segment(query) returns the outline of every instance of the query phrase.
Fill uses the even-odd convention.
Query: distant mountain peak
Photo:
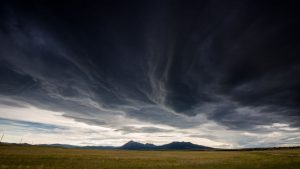
[[[131,140],[129,141],[122,146],[138,145],[142,145],[144,144]]]
[[[138,142],[131,140],[126,143],[124,144],[135,144],[133,143],[143,144]]]
[[[126,143],[122,146],[120,147],[121,149],[136,150],[144,150],[156,148],[156,146],[152,144],[147,143],[145,144],[137,142],[130,140],[130,141]]]
[[[192,142],[188,142],[180,141],[182,142],[176,141],[172,142],[168,144],[157,146],[153,144],[147,143],[145,144],[137,142],[131,140],[120,147],[120,149],[133,150],[204,150],[213,149],[210,147],[208,147],[191,143]]]
[[[176,141],[167,144],[161,145],[158,146],[150,143],[148,143],[144,144],[131,140],[119,147],[107,146],[78,146],[63,144],[44,144],[44,146],[51,146],[69,148],[76,148],[95,149],[114,149],[133,150],[209,150],[213,149],[213,148],[195,144],[188,142],[180,141],[182,142]]]
[[[194,144],[190,142],[179,142],[175,141],[177,142],[171,142],[171,143],[160,146],[160,149],[171,150],[204,150],[213,149],[210,147],[208,147],[200,145]]]

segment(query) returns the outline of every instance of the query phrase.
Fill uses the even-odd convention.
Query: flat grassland
[[[114,150],[95,150],[73,149],[50,147],[32,146],[6,145],[0,144],[0,169],[53,169],[300,169],[300,149],[267,150],[255,151],[136,151]]]

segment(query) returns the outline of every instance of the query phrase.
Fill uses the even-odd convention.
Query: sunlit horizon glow
[[[257,147],[276,146],[298,146],[298,144],[278,144],[274,143],[274,139],[285,138],[286,132],[293,131],[292,136],[299,138],[299,133],[297,128],[291,128],[286,124],[275,123],[270,126],[261,126],[261,128],[267,128],[274,131],[267,134],[264,133],[258,134],[254,132],[234,132],[226,130],[226,128],[219,126],[215,123],[207,121],[196,128],[180,130],[166,125],[156,125],[136,121],[136,123],[132,124],[135,121],[129,120],[122,125],[130,131],[115,130],[116,126],[106,127],[78,122],[71,118],[64,117],[62,112],[58,112],[40,109],[32,106],[24,107],[12,107],[2,104],[0,112],[0,119],[2,131],[4,135],[2,142],[17,143],[40,144],[66,144],[82,146],[120,146],[131,140],[143,143],[150,143],[158,145],[166,144],[175,141],[183,141],[218,148],[242,148]],[[244,145],[232,144],[236,137],[252,138],[255,144]],[[147,133],[142,132],[143,129],[153,130],[158,129],[162,130],[161,132]],[[125,122],[127,117],[123,117]]]

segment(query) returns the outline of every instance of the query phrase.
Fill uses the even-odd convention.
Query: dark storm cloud
[[[300,36],[299,13],[294,4],[286,2],[278,5],[274,2],[244,1],[129,1],[106,1],[90,3],[82,1],[66,2],[36,1],[22,2],[17,1],[1,5],[0,44],[0,96],[28,103],[41,108],[65,112],[64,116],[83,122],[101,125],[108,125],[121,122],[115,120],[114,116],[122,116],[143,121],[168,125],[180,128],[194,127],[204,122],[195,117],[199,114],[203,114],[208,118],[231,129],[256,130],[258,126],[282,123],[296,127],[300,127],[300,79],[296,77],[300,74],[300,48],[298,40]],[[157,132],[154,130],[143,129],[143,132]]]

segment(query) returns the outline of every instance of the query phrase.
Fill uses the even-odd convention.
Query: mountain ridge
[[[161,145],[156,145],[147,143],[145,144],[133,141],[126,142],[123,146],[119,147],[120,149],[131,150],[208,150],[213,149],[213,148],[201,145],[194,144],[190,142],[183,142],[175,141],[167,144]]]
[[[50,146],[68,148],[74,148],[93,149],[112,149],[131,150],[211,150],[215,148],[194,144],[190,142],[182,142],[176,141],[166,144],[160,145],[156,145],[148,143],[143,144],[143,143],[138,142],[134,141],[131,140],[121,146],[79,146],[64,144],[40,144],[43,146]]]

